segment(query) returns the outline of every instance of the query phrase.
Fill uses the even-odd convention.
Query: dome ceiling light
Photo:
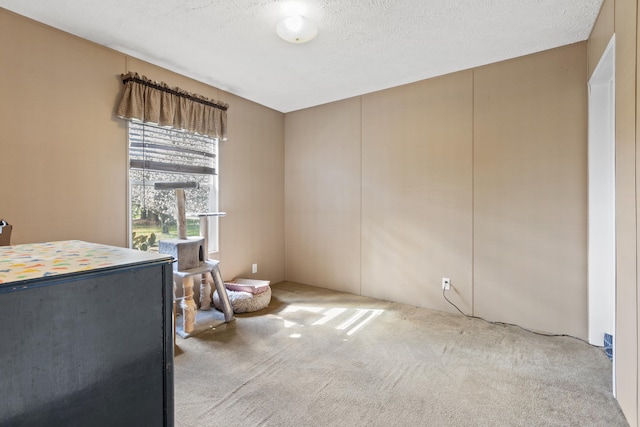
[[[308,42],[315,38],[318,32],[318,28],[316,24],[307,19],[301,15],[294,15],[286,18],[279,22],[276,27],[276,31],[279,36],[286,41],[299,44]]]

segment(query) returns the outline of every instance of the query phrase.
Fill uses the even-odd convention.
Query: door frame
[[[615,33],[602,55],[588,83],[589,104],[588,133],[588,328],[589,343],[600,346],[604,345],[604,332],[613,335],[613,391],[615,396],[615,335],[616,291],[616,250],[615,227]]]

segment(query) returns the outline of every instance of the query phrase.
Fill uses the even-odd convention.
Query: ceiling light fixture
[[[292,43],[305,43],[315,38],[318,32],[316,24],[310,21],[301,15],[293,15],[284,19],[277,24],[276,29],[277,34],[283,39]]]

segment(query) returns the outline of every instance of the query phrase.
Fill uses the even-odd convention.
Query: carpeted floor
[[[175,362],[175,418],[177,427],[214,426],[605,426],[628,426],[611,392],[611,364],[603,350],[569,337],[543,337],[515,327],[490,324],[481,320],[287,282],[272,285],[273,297],[268,309],[238,316],[231,323],[188,339],[178,338]]]

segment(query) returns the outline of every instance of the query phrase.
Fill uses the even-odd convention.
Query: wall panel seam
[[[359,207],[360,211],[359,232],[359,272],[360,270],[359,279],[359,295],[362,295],[363,260],[362,250],[363,244],[363,204],[363,105],[362,107],[363,97],[359,96],[359,111],[360,133],[359,137],[360,153],[359,164],[360,162],[360,181],[359,186],[360,200]]]
[[[470,303],[471,307],[471,315],[475,317],[475,70],[471,70],[471,175],[471,252],[471,299]]]
[[[639,319],[638,288],[638,194],[638,169],[637,165],[638,153],[638,63],[638,18],[640,11],[638,5],[638,1],[636,0],[635,27],[635,47],[634,51],[635,55],[635,61],[633,61],[634,69],[634,90],[635,94],[634,113],[634,156],[637,160],[634,163],[634,183],[636,188],[634,193],[635,201],[634,205],[635,209],[634,215],[635,221],[636,253],[634,254],[635,262],[635,298],[636,305],[635,310],[635,315],[636,336],[640,337]],[[640,375],[639,370],[637,367],[635,371],[636,406],[635,411],[637,421],[640,408],[640,392],[639,388],[640,382]],[[636,367],[640,366],[638,359],[640,352],[640,339],[636,339]],[[614,0],[614,33],[615,31],[615,11],[616,3]]]

